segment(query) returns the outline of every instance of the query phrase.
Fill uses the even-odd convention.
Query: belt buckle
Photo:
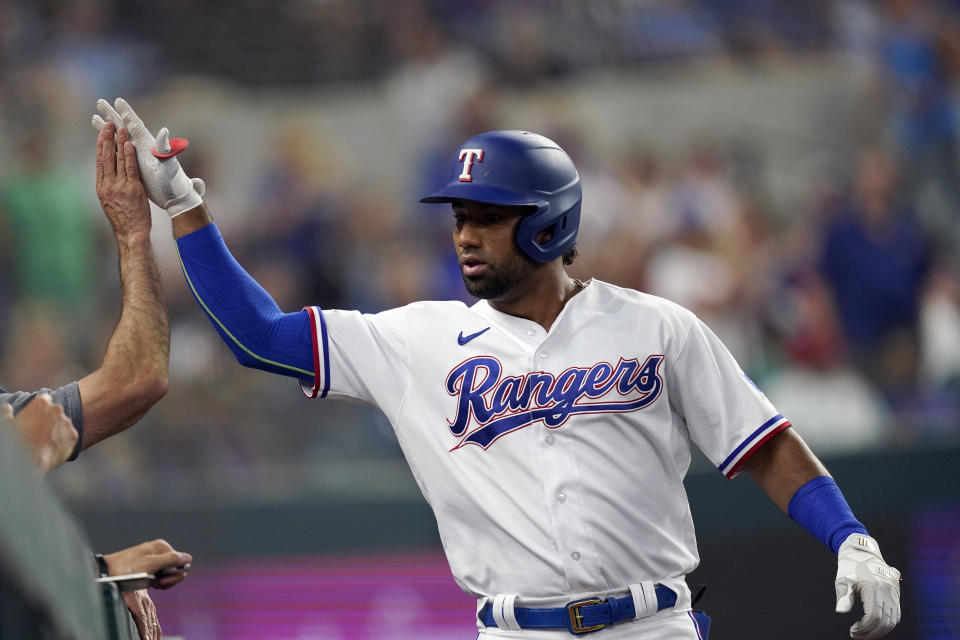
[[[587,626],[583,626],[583,615],[580,610],[582,607],[590,605],[600,604],[604,601],[598,598],[592,598],[569,603],[566,607],[570,617],[570,622],[569,629],[572,634],[579,635],[594,632],[609,626],[609,623],[602,623],[595,625]]]

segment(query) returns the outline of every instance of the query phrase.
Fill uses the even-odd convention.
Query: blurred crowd
[[[749,374],[822,455],[883,447],[926,446],[960,437],[960,3],[930,0],[748,1],[436,2],[136,3],[103,0],[41,4],[0,0],[0,114],[11,152],[0,164],[0,378],[7,388],[37,388],[73,379],[98,356],[117,319],[110,233],[98,217],[92,182],[92,129],[89,148],[65,149],[56,135],[78,107],[91,110],[97,97],[170,96],[171,78],[195,77],[207,87],[237,82],[252,87],[250,98],[316,82],[370,86],[370,100],[389,102],[421,145],[394,161],[395,174],[374,182],[292,127],[248,151],[258,171],[230,201],[246,203],[243,210],[217,210],[222,173],[214,134],[182,156],[186,172],[207,179],[209,202],[233,252],[287,311],[309,304],[374,312],[421,299],[466,299],[450,244],[451,218],[415,203],[443,178],[448,155],[458,142],[481,130],[520,125],[524,114],[539,109],[540,132],[559,141],[580,167],[585,197],[581,242],[571,273],[661,295],[694,310],[719,334]],[[322,407],[299,399],[296,384],[235,366],[181,280],[172,241],[157,239],[172,329],[170,393],[134,431],[84,455],[86,474],[72,476],[67,491],[80,498],[109,494],[122,501],[159,482],[175,495],[283,496],[329,483],[319,468],[362,460],[395,460],[400,454],[386,421],[370,410],[331,402]],[[524,86],[595,74],[691,74],[757,67],[774,76],[811,57],[825,65],[845,65],[867,78],[851,121],[832,124],[845,134],[828,162],[802,173],[803,197],[785,201],[773,196],[770,183],[795,177],[766,175],[759,146],[719,131],[666,146],[632,138],[599,147],[588,124],[523,100]],[[55,43],[38,58],[37,42]],[[181,12],[200,16],[172,25]]]

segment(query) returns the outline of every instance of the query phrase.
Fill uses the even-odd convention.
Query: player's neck
[[[539,324],[548,331],[568,301],[583,289],[583,283],[578,280],[571,279],[561,267],[556,269],[547,269],[539,270],[526,279],[505,295],[488,301],[491,307],[502,313],[527,319]]]

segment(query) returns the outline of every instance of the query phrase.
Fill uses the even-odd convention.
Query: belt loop
[[[514,609],[514,605],[517,595],[515,594],[499,594],[495,596],[492,606],[492,613],[495,621],[499,629],[506,630],[522,630],[516,619]]]
[[[658,609],[658,602],[653,581],[644,581],[638,584],[630,584],[629,588],[634,602],[636,614],[634,619],[638,620],[657,613]]]
[[[691,591],[685,579],[682,575],[681,577],[673,578],[661,581],[661,584],[668,587],[677,594],[677,601],[673,608],[674,611],[685,611],[691,609]]]
[[[477,598],[477,603],[476,610],[477,612],[476,616],[478,623],[482,628],[486,628],[486,625],[483,621],[481,614],[484,608],[487,604],[492,602],[491,598],[487,596],[481,596]]]

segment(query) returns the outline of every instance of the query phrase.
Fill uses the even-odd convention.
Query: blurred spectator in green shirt
[[[40,128],[35,128],[20,142],[17,157],[18,164],[0,186],[0,225],[11,271],[7,278],[15,296],[23,301],[45,302],[82,312],[91,304],[96,283],[94,276],[94,217],[88,209],[84,195],[88,188],[74,166],[58,166],[48,140]]]

